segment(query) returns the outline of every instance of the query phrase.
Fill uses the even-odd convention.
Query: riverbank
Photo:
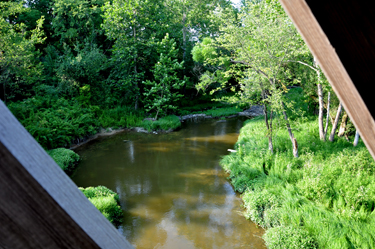
[[[230,174],[229,178],[236,191],[240,192],[246,208],[245,216],[267,230],[263,238],[268,248],[375,248],[375,214],[374,210],[375,198],[375,163],[362,142],[356,147],[342,138],[338,138],[334,143],[319,140],[318,123],[315,117],[311,117],[306,121],[300,120],[294,121],[295,127],[294,134],[298,142],[300,158],[294,158],[289,138],[286,129],[282,127],[276,130],[273,137],[275,154],[270,154],[268,150],[268,140],[265,136],[264,120],[260,117],[247,121],[242,129],[235,147],[236,152],[224,157],[221,162],[222,167]]]
[[[207,118],[221,118],[230,116],[241,115],[242,108],[224,106],[220,108],[215,106],[210,106],[211,109],[194,109],[192,115],[179,116],[180,118],[174,115],[163,117],[155,121],[148,117],[146,113],[142,110],[135,110],[131,107],[127,106],[118,106],[114,108],[104,109],[97,106],[85,106],[77,101],[60,98],[53,101],[42,97],[34,97],[23,101],[9,104],[8,107],[16,117],[43,148],[47,149],[51,149],[63,147],[68,148],[73,148],[101,136],[111,135],[124,130],[133,129],[139,132],[152,132],[157,133],[176,130],[181,126],[181,121],[193,116],[201,115]],[[247,115],[250,113],[246,112],[243,114]]]

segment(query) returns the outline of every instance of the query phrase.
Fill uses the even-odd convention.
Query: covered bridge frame
[[[6,106],[0,100],[0,248],[133,248],[84,196],[70,179],[56,164],[8,110]],[[375,78],[375,10],[369,2],[344,0],[334,1],[300,0],[279,0],[296,25],[345,108],[360,134],[372,156],[375,156],[375,123],[373,117],[375,113],[375,106],[371,106],[374,97],[371,91],[371,85]]]

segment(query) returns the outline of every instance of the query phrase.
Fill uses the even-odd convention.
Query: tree
[[[185,82],[177,77],[177,71],[183,69],[183,62],[180,63],[176,60],[178,51],[175,47],[176,43],[173,39],[169,39],[168,33],[163,40],[158,45],[160,56],[152,71],[154,76],[154,81],[147,80],[142,83],[145,85],[144,100],[144,104],[147,111],[156,110],[155,121],[159,115],[165,114],[168,109],[174,109],[177,107],[172,104],[183,96],[176,91],[184,85]]]
[[[41,30],[44,18],[38,19],[36,28],[28,32],[24,23],[16,21],[16,17],[27,10],[22,4],[22,2],[10,2],[0,2],[0,79],[3,89],[3,99],[5,103],[9,99],[19,99],[32,94],[36,85],[41,81],[42,65],[38,60],[39,52],[35,49],[35,45],[43,42],[44,40]]]
[[[209,13],[215,9],[218,6],[225,8],[232,8],[230,1],[226,0],[169,0],[164,2],[172,15],[171,22],[171,27],[178,32],[173,32],[173,37],[181,41],[180,45],[182,52],[182,60],[184,61],[184,65],[183,75],[187,75],[188,72],[187,67],[191,60],[190,54],[191,44],[202,36],[213,35],[218,31],[218,28],[213,21],[213,19],[209,17]],[[186,82],[183,88],[184,95],[186,92]]]
[[[101,8],[104,4],[104,0],[54,0],[53,7],[53,16],[52,25],[54,34],[53,35],[59,39],[59,46],[62,48],[65,44],[71,48],[77,47],[81,48],[88,43],[92,46],[94,44],[98,44],[98,39],[104,40],[103,36],[103,32],[100,27],[103,21],[102,18],[102,12]]]
[[[115,67],[110,76],[111,84],[116,84],[116,82],[121,82],[119,88],[131,92],[132,97],[136,110],[138,107],[139,97],[141,93],[140,83],[148,78],[151,73],[150,69],[158,58],[156,51],[156,43],[162,39],[168,29],[168,13],[161,1],[157,0],[132,0],[128,1],[120,0],[116,0],[112,2],[107,2],[103,8],[104,12],[104,22],[102,26],[107,36],[115,42],[112,52],[112,62]]]
[[[252,92],[245,89],[252,89],[259,93],[261,97],[261,102],[264,106],[264,110],[269,112],[265,116],[265,122],[267,129],[267,134],[269,141],[269,150],[273,152],[272,137],[272,119],[274,113],[278,113],[284,117],[285,123],[293,146],[294,156],[298,157],[298,148],[296,139],[293,134],[287,114],[286,110],[293,107],[284,101],[283,93],[287,92],[286,86],[288,83],[286,79],[291,75],[286,65],[287,63],[306,51],[306,46],[291,21],[283,10],[278,2],[271,0],[272,1],[249,2],[243,7],[238,15],[218,8],[212,17],[222,24],[220,28],[220,35],[216,39],[215,45],[217,55],[215,59],[208,58],[204,61],[208,64],[215,65],[217,69],[223,70],[228,78],[235,77],[239,84],[238,88],[231,86],[232,90],[237,91],[237,99],[244,101],[248,101],[249,97],[248,93]],[[242,70],[242,74],[238,74],[239,66]],[[231,66],[227,67],[225,62],[230,62]],[[226,88],[223,84],[218,89]],[[206,84],[200,87],[206,88]]]

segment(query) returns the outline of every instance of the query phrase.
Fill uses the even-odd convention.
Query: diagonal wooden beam
[[[121,248],[133,248],[105,217],[92,205],[78,188],[53,160],[16,119],[0,100],[0,248],[106,248],[110,249]]]
[[[375,122],[370,112],[358,91],[331,43],[318,22],[305,0],[279,0],[292,20],[310,49],[312,53],[317,59],[325,75],[329,81],[338,97],[343,104],[345,109],[359,132],[364,142],[372,156],[375,160]],[[371,86],[368,87],[369,91]]]

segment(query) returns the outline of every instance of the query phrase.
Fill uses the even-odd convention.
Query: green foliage
[[[65,99],[58,99],[54,100],[38,97],[24,100],[25,101],[10,104],[9,108],[16,117],[36,140],[45,148],[50,149],[60,147],[68,147],[72,141],[77,138],[81,138],[88,135],[93,134],[98,131],[98,122],[93,111],[89,108],[85,108],[75,101],[71,102]]]
[[[98,110],[98,115],[99,117],[98,121],[100,122],[100,126],[104,128],[119,128],[128,127],[128,128],[140,126],[142,125],[142,121],[144,118],[144,114],[142,111],[134,110],[133,108],[125,106],[117,106],[117,107],[110,109]]]
[[[309,234],[306,230],[300,229],[293,227],[284,227],[280,226],[280,227],[271,228],[265,233],[264,238],[266,240],[266,244],[267,248],[272,249],[311,249],[318,248],[315,241]]]
[[[155,121],[147,120],[143,121],[141,125],[140,126],[148,130],[148,131],[157,130],[165,130],[163,131],[171,130],[175,130],[181,126],[181,124],[180,120],[177,116],[173,115],[170,115],[159,119]]]
[[[85,46],[82,50],[76,47],[76,57],[70,48],[66,47],[65,53],[56,60],[56,73],[59,83],[60,93],[64,93],[67,97],[76,97],[83,104],[87,106],[92,103],[97,104],[104,100],[102,93],[104,90],[100,80],[102,80],[101,71],[105,69],[106,61],[107,60],[103,53],[96,47]],[[96,98],[91,98],[92,92]]]
[[[47,152],[54,160],[60,167],[62,170],[68,174],[72,173],[80,159],[79,155],[77,154],[73,151],[68,149],[62,148],[59,148],[51,150],[47,151]]]
[[[201,112],[204,114],[214,117],[228,116],[232,115],[237,114],[237,113],[242,111],[243,110],[238,107],[228,107],[224,108],[216,108]]]
[[[243,193],[242,197],[246,208],[245,216],[265,228],[270,229],[264,237],[268,248],[375,248],[375,234],[371,228],[374,224],[375,188],[375,163],[363,143],[355,147],[344,139],[340,137],[335,143],[327,143],[320,140],[318,134],[318,125],[315,116],[295,117],[298,121],[293,132],[298,142],[300,157],[294,159],[289,143],[289,138],[286,129],[275,128],[274,145],[275,154],[269,153],[267,149],[268,144],[262,117],[248,121],[242,129],[235,147],[237,152],[224,157],[221,162],[224,169],[230,173],[229,178],[237,191]],[[301,93],[301,89],[293,89],[289,95],[289,101],[298,99],[296,93]],[[299,101],[297,107],[301,111],[306,111],[306,102]]]
[[[52,21],[52,25],[54,32],[54,36],[59,38],[60,45],[65,44],[71,47],[78,45],[82,45],[89,42],[92,46],[94,40],[104,32],[100,29],[100,25],[102,22],[102,12],[101,7],[105,2],[102,0],[89,0],[91,1],[83,0],[54,0],[53,5],[53,13],[54,17]]]
[[[203,63],[207,60],[216,58],[217,57],[217,53],[213,43],[213,39],[207,37],[203,39],[202,43],[199,43],[195,46],[194,47],[192,51],[193,60],[197,62]]]
[[[110,222],[116,226],[120,225],[123,219],[123,214],[122,210],[120,206],[120,202],[118,194],[104,186],[98,186],[96,187],[79,188],[89,200]]]
[[[3,89],[3,100],[15,100],[24,98],[32,95],[37,84],[43,79],[42,72],[43,68],[38,58],[40,54],[36,49],[36,45],[42,43],[45,39],[41,30],[44,21],[43,17],[37,20],[35,29],[28,31],[25,23],[19,21],[16,17],[29,10],[22,5],[22,2],[2,1],[0,4],[0,83]]]
[[[141,111],[136,111],[132,108],[124,106],[119,106],[112,109],[101,109],[97,106],[90,106],[86,107],[77,101],[70,101],[62,98],[58,99],[51,99],[40,97],[35,97],[23,101],[9,104],[9,108],[16,117],[36,140],[42,146],[47,149],[51,149],[59,147],[68,147],[74,141],[78,141],[83,138],[87,137],[98,132],[99,128],[120,128],[142,126],[142,121],[144,118],[144,113]]]
[[[173,39],[169,39],[168,33],[163,40],[158,44],[160,53],[160,56],[152,71],[155,80],[151,81],[147,80],[142,83],[145,85],[144,94],[144,103],[145,107],[148,112],[153,110],[157,112],[155,118],[156,120],[159,114],[160,116],[165,115],[168,109],[175,110],[177,107],[172,104],[177,101],[182,95],[176,92],[186,83],[177,77],[177,71],[182,69],[182,64],[176,59],[177,55],[176,44]]]

